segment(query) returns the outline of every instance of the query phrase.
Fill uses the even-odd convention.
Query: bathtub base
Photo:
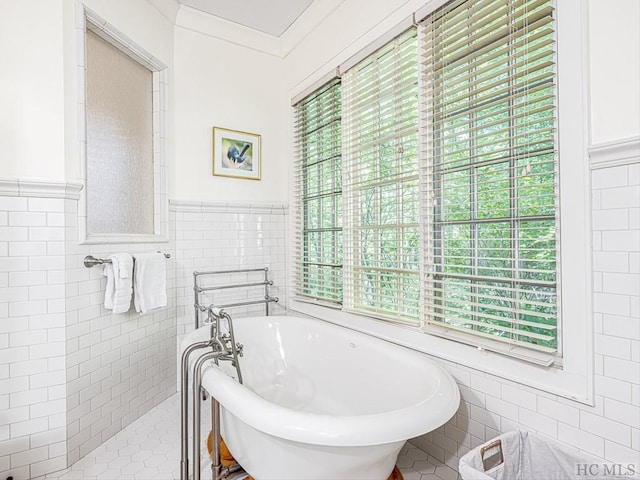
[[[257,430],[241,421],[227,410],[221,407],[221,431],[226,443],[237,462],[253,477],[260,480],[387,480],[393,470],[404,441],[372,446],[351,446],[347,447],[335,446],[310,445],[275,437]]]

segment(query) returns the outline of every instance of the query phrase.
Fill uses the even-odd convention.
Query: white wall
[[[0,72],[0,168],[0,177],[27,177],[59,180],[64,178],[64,155],[63,72],[62,68],[63,54],[63,17],[60,3],[46,0],[3,0],[0,4],[0,57],[2,61]]]
[[[291,156],[288,150],[289,140],[287,136],[285,82],[282,73],[282,60],[278,57],[216,38],[181,25],[181,13],[179,11],[175,36],[175,165],[170,171],[172,197],[181,200],[196,200],[221,202],[264,203],[287,203],[288,166]],[[258,181],[212,176],[212,130],[213,126],[260,134],[262,147],[262,180]]]
[[[589,25],[591,101],[591,140],[594,145],[622,138],[635,137],[640,136],[640,3],[636,0],[590,0],[589,5],[590,20]]]
[[[301,41],[285,59],[286,80],[290,96],[288,100],[316,80],[331,72],[341,63],[376,39],[424,5],[424,0],[350,0],[342,3],[323,22]]]

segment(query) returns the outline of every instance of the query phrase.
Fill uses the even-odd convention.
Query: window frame
[[[81,24],[77,31],[77,45],[79,50],[77,72],[79,154],[78,159],[78,171],[83,187],[78,204],[78,244],[145,243],[164,243],[169,241],[167,172],[168,139],[166,126],[168,115],[168,67],[150,53],[86,6],[82,5],[80,14]],[[87,143],[86,120],[86,33],[89,30],[134,60],[150,70],[152,74],[153,172],[153,234],[128,234],[124,233],[104,234],[90,234],[87,228]]]
[[[556,4],[557,17],[558,93],[558,149],[560,157],[559,176],[560,228],[562,233],[560,248],[561,265],[558,280],[562,287],[562,313],[563,363],[560,368],[544,367],[519,359],[425,333],[422,328],[393,323],[363,315],[332,309],[300,301],[292,295],[289,308],[294,312],[319,318],[343,327],[363,332],[424,353],[451,363],[454,368],[458,364],[526,385],[586,404],[593,405],[594,399],[593,323],[591,249],[591,204],[590,175],[587,151],[588,143],[588,93],[587,89],[588,67],[586,46],[587,30],[586,6],[579,0],[562,0]],[[415,20],[421,20],[445,2],[439,1],[416,12]]]
[[[543,132],[547,135],[533,143],[537,147],[544,146],[544,150],[527,151],[527,160],[533,160],[533,165],[551,165],[552,179],[546,186],[552,189],[553,195],[548,195],[543,207],[547,212],[536,211],[534,215],[521,214],[518,209],[521,188],[517,149],[527,146],[515,143],[513,137],[508,137],[508,155],[486,159],[480,152],[468,163],[453,162],[437,152],[446,121],[434,114],[443,103],[432,105],[428,97],[429,93],[444,95],[449,83],[434,86],[423,80],[422,112],[424,116],[421,127],[424,145],[434,149],[435,157],[425,148],[422,165],[424,182],[423,194],[425,267],[424,298],[425,332],[440,336],[544,365],[560,364],[562,360],[562,342],[557,325],[561,325],[560,285],[557,281],[558,267],[544,272],[553,275],[553,281],[518,275],[519,264],[527,258],[520,255],[519,232],[525,231],[524,225],[544,225],[553,222],[553,246],[546,251],[552,251],[553,259],[545,261],[560,265],[560,256],[557,247],[560,243],[559,229],[554,228],[559,222],[557,199],[558,191],[554,185],[558,172],[558,154],[555,122]],[[525,299],[522,303],[519,295],[527,291],[534,292],[549,289],[543,294],[554,298],[544,301],[546,308],[555,309],[555,324],[539,337],[557,341],[557,349],[547,345],[537,346],[534,340],[536,334],[527,342],[520,341],[518,337],[527,335],[520,327],[524,310],[530,303]],[[482,273],[494,268],[483,264],[483,256],[477,251],[481,249],[482,229],[508,223],[509,235],[500,238],[509,240],[508,253],[499,259],[510,264],[505,274],[496,273],[489,277]],[[494,166],[499,168],[492,173],[509,173],[501,180],[509,183],[508,188],[500,187],[500,192],[508,192],[508,212],[498,216],[488,215],[482,209],[481,187],[487,184],[479,178]],[[447,227],[467,227],[469,246],[466,269],[459,267],[455,273],[447,270],[447,242],[450,238],[444,233]],[[461,203],[457,204],[452,212],[446,211],[447,199],[445,178],[449,175],[458,177],[465,172],[470,186],[467,217],[460,213]],[[482,309],[490,304],[482,302],[482,290],[493,292],[503,303],[509,302],[517,307],[508,316],[495,313],[488,319],[483,316]],[[425,17],[422,28],[422,41],[425,47],[435,45],[429,35],[433,28],[430,19],[437,28],[443,26],[442,18],[450,14],[446,12]],[[509,35],[492,39],[480,49],[512,48],[512,42],[521,42],[528,34],[525,26],[514,39]],[[509,120],[509,129],[522,128],[512,123],[517,97],[510,91],[501,98],[505,104],[498,113],[508,112],[508,118],[503,117],[494,123],[503,124]],[[552,89],[554,99],[557,95],[555,71],[545,72],[544,79],[535,85],[535,92]],[[450,325],[442,313],[452,307],[459,322],[464,323],[465,307],[471,307],[469,320],[475,327]],[[500,325],[496,329],[511,329],[511,336],[504,339],[474,331],[492,327],[496,320]],[[553,20],[545,4],[542,17],[538,12],[532,15],[532,21],[546,28]],[[476,143],[485,139],[477,128],[469,128],[468,148],[475,151]],[[469,285],[469,293],[462,292],[457,299],[445,299],[443,293],[451,282],[453,298],[463,285]],[[546,115],[557,121],[557,101],[544,105]],[[463,115],[457,119],[466,125],[472,125],[478,112],[471,109],[467,121]],[[457,135],[449,135],[446,142],[449,147],[457,147],[464,142],[459,141]],[[499,64],[511,82],[515,65]],[[422,58],[425,75],[432,74],[430,58]],[[487,10],[491,6],[487,0],[471,7]],[[462,13],[467,11],[464,0],[452,1],[453,6],[463,5]],[[464,63],[455,67],[457,74],[471,72],[463,67]],[[469,77],[469,91],[481,86]],[[540,314],[534,320],[540,326],[548,325],[539,320],[546,315]],[[478,57],[470,56],[469,61],[476,67]],[[535,94],[526,93],[526,98],[535,101]],[[452,10],[452,17],[460,19],[460,13]],[[446,72],[446,63],[442,61],[438,65]],[[540,163],[536,159],[541,156],[548,157]],[[513,6],[508,3],[504,5],[509,12]],[[487,80],[481,79],[482,85],[485,89]],[[436,159],[445,164],[440,169]],[[517,15],[525,16],[526,8]],[[556,50],[554,33],[553,57]],[[430,298],[438,302],[430,305]],[[534,43],[534,52],[540,54]],[[466,106],[475,107],[470,101]],[[548,0],[555,8],[554,0]],[[544,59],[550,54],[544,51]],[[542,64],[548,68],[547,60]],[[433,129],[430,120],[435,122]],[[541,269],[534,271],[539,274]]]

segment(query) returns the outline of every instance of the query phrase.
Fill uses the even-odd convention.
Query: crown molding
[[[346,0],[323,0],[313,2],[280,37],[274,36],[201,11],[185,5],[180,5],[175,18],[175,26],[192,31],[226,42],[247,48],[282,59],[289,55],[292,50],[309,35]]]

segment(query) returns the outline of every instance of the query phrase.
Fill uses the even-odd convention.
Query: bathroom
[[[0,72],[0,296],[0,480],[37,478],[68,468],[177,393],[178,343],[193,327],[193,270],[269,266],[278,313],[288,310],[322,318],[327,308],[297,300],[295,283],[294,112],[291,101],[316,88],[341,65],[414,15],[445,3],[438,0],[314,0],[281,36],[261,32],[170,0],[0,0],[0,53],[5,65]],[[566,62],[575,107],[562,120],[572,132],[575,168],[564,177],[575,180],[561,184],[577,223],[564,231],[572,247],[562,256],[568,302],[565,368],[577,372],[570,379],[530,362],[486,352],[362,315],[343,315],[337,322],[429,354],[456,379],[462,400],[458,412],[443,426],[410,442],[413,458],[405,453],[398,462],[406,479],[457,479],[459,459],[470,450],[500,434],[518,428],[536,432],[610,464],[639,463],[640,440],[640,44],[638,0],[571,0],[578,20],[573,35],[579,53]],[[158,149],[162,153],[154,166],[154,238],[143,240],[126,237],[95,239],[87,237],[84,89],[84,14],[148,52],[162,68]],[[100,267],[86,268],[82,261],[87,254],[103,259],[116,252],[157,252],[167,253],[167,306],[153,313],[113,315],[103,307],[105,281]],[[261,139],[260,180],[212,175],[213,127],[256,133]],[[119,207],[115,198],[102,204],[105,210]]]

